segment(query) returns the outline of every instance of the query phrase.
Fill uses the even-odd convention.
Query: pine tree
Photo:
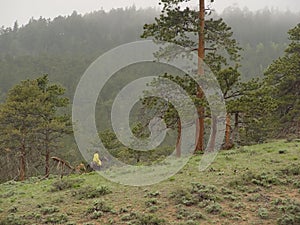
[[[207,14],[203,0],[199,0],[199,10],[190,9],[189,7],[181,8],[180,3],[189,2],[189,0],[161,0],[159,4],[163,4],[163,9],[159,18],[155,18],[155,23],[151,24],[145,24],[144,29],[143,38],[152,37],[156,40],[161,41],[170,42],[194,51],[198,51],[198,57],[206,62],[211,68],[214,73],[219,72],[229,65],[227,59],[233,60],[233,64],[237,63],[239,59],[239,55],[238,53],[240,49],[237,45],[237,43],[232,37],[232,33],[231,28],[227,26],[225,22],[221,19],[215,20],[211,18],[205,21],[205,14]],[[198,107],[199,124],[198,131],[198,138],[195,150],[204,150],[204,125],[205,111],[203,105],[199,104]],[[204,96],[202,90],[198,87],[196,87],[196,97],[203,102]],[[198,73],[200,77],[203,73],[203,67],[202,62],[199,62],[198,67]],[[213,128],[212,135],[214,136],[215,131]],[[180,135],[180,128],[179,130],[178,135]],[[208,51],[206,55],[204,51]]]
[[[50,152],[54,150],[60,138],[65,134],[69,133],[71,128],[70,117],[71,116],[58,114],[58,109],[66,107],[68,104],[68,99],[63,96],[64,90],[60,85],[50,84],[47,76],[44,76],[37,79],[24,81],[12,88],[9,92],[5,102],[0,107],[0,146],[2,150],[7,149],[14,152],[14,156],[19,158],[19,179],[23,181],[26,177],[27,162],[33,161],[27,156],[36,156],[40,155],[40,151],[44,152],[45,158],[45,168],[46,176],[49,176],[49,166]]]
[[[38,125],[41,121],[41,118],[37,116],[37,113],[41,104],[39,97],[41,93],[37,85],[36,81],[27,80],[16,86],[9,91],[6,101],[1,105],[0,110],[0,139],[1,149],[8,149],[14,152],[14,157],[19,158],[19,179],[24,180],[26,176],[26,170],[27,156],[30,152],[33,146],[37,145],[35,132]]]
[[[45,157],[45,176],[48,177],[50,170],[50,156],[51,152],[57,149],[59,141],[63,136],[67,134],[72,132],[71,121],[70,116],[66,114],[61,115],[57,112],[59,108],[64,108],[68,106],[69,102],[68,98],[64,97],[65,89],[60,85],[54,84],[50,84],[49,80],[47,75],[46,75],[37,79],[37,84],[43,94],[39,96],[42,102],[42,104],[39,113],[42,120],[37,129],[37,133],[39,142]]]
[[[277,134],[281,136],[285,136],[287,134],[295,134],[299,135],[300,119],[300,23],[288,32],[291,42],[285,52],[284,56],[274,61],[269,67],[265,74],[266,76],[266,81],[269,86],[273,88],[270,94],[277,101],[278,107],[274,116],[273,125],[277,125]]]

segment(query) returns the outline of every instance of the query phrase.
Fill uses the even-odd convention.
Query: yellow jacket
[[[97,164],[98,166],[102,166],[100,165],[102,164],[100,159],[99,158],[99,154],[97,153],[95,153],[93,158],[93,162]]]

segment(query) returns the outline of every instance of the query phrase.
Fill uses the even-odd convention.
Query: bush
[[[150,198],[152,199],[148,199],[145,203],[146,206],[149,207],[155,205],[159,204],[158,203],[158,200],[155,198]]]
[[[6,193],[0,195],[0,198],[8,198],[14,196],[16,193],[14,191],[10,191]]]
[[[0,225],[23,225],[28,223],[20,217],[15,215],[15,214],[12,213],[8,215],[7,218],[6,218],[2,220],[0,220]]]
[[[89,216],[91,213],[91,219],[97,219],[103,215],[104,215],[104,213],[112,212],[112,207],[107,205],[104,201],[95,201],[92,207],[88,208],[87,212],[86,212]]]
[[[49,216],[48,216],[45,221],[45,223],[60,224],[64,224],[68,221],[68,217],[64,214],[54,215],[56,214]]]
[[[52,214],[56,212],[59,212],[59,209],[58,208],[54,206],[49,206],[51,207],[44,207],[40,209],[40,211],[43,215]]]
[[[218,214],[222,212],[222,208],[219,204],[215,203],[210,205],[209,205],[205,208],[208,213],[213,214]]]
[[[182,204],[186,206],[189,206],[198,204],[202,202],[215,201],[218,199],[218,196],[214,194],[217,192],[217,188],[215,186],[211,185],[207,185],[207,186],[200,183],[192,183],[192,189],[186,189],[188,190],[180,189],[176,191],[171,194],[171,198],[174,198],[177,204]]]
[[[131,212],[131,213],[123,215],[121,218],[122,221],[128,221],[127,224],[142,225],[161,225],[165,224],[165,220],[163,219],[158,218],[151,214],[140,214],[133,212]]]
[[[285,175],[289,176],[293,176],[300,175],[300,164],[293,164],[289,166],[283,169],[282,168],[280,172]]]
[[[300,220],[298,220],[298,224],[295,217],[295,215],[285,214],[285,215],[278,219],[277,222],[278,225],[296,225],[300,224]]]
[[[190,219],[196,220],[205,219],[204,215],[199,212],[195,212],[193,213],[189,216],[187,217]]]
[[[262,219],[267,219],[269,217],[269,213],[267,209],[265,208],[259,208],[258,211],[258,216]]]
[[[280,225],[288,225],[286,224],[292,225],[296,225],[300,224],[300,202],[294,200],[286,199],[276,199],[272,202],[275,206],[275,209],[279,210],[279,211],[284,213],[284,215],[276,221]]]
[[[16,206],[12,206],[9,210],[8,208],[8,212],[11,213],[15,213],[19,210],[18,209]]]
[[[154,191],[156,192],[151,192],[147,193],[147,196],[150,197],[157,197],[161,194],[160,193],[159,191]]]
[[[174,199],[176,204],[182,204],[188,206],[190,206],[196,203],[194,200],[195,200],[190,192],[186,190],[182,189],[179,189],[171,193],[170,198]]]
[[[240,178],[230,182],[229,185],[233,187],[239,186],[243,186],[253,184],[264,187],[270,187],[271,185],[275,185],[282,184],[282,181],[276,176],[269,174],[264,173],[260,174],[254,174],[254,173],[250,171],[245,173],[240,177]]]
[[[137,217],[133,222],[134,225],[161,225],[165,224],[165,220],[157,217],[151,214],[140,214],[142,215],[137,215]]]
[[[156,206],[152,206],[148,208],[148,210],[150,213],[154,213],[158,211],[159,209],[160,208]]]
[[[221,193],[224,194],[229,195],[233,194],[233,191],[229,189],[222,187],[221,189]]]
[[[187,210],[186,209],[181,207],[180,205],[178,211],[177,209],[177,213],[176,216],[177,214],[177,219],[187,218],[187,217],[191,215],[191,213]]]
[[[84,181],[81,179],[62,179],[53,183],[52,184],[52,188],[49,190],[52,192],[60,191],[69,189],[73,188],[77,188],[81,186],[79,185]]]
[[[179,223],[179,225],[198,225],[199,223],[195,221],[191,220],[190,220],[183,222]]]
[[[109,187],[102,185],[104,186],[100,186],[95,189],[91,187],[85,187],[77,191],[74,191],[73,190],[72,195],[77,197],[79,200],[86,199],[97,198],[104,195],[112,193],[112,192],[109,188]]]

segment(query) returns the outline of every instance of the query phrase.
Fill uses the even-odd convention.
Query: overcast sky
[[[66,15],[70,14],[75,10],[82,14],[101,9],[108,10],[112,8],[117,8],[135,5],[137,8],[144,7],[157,7],[159,0],[0,0],[0,26],[4,25],[5,27],[9,26],[13,26],[14,21],[18,21],[21,24],[27,23],[31,17],[38,18],[41,16],[47,18],[53,18],[59,15]],[[224,8],[231,6],[238,6],[241,8],[247,7],[251,10],[261,9],[267,7],[282,10],[300,11],[300,0],[216,0],[211,6],[221,13]],[[198,1],[199,0],[191,0],[191,5],[196,6]]]

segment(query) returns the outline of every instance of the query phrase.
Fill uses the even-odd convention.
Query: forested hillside
[[[34,19],[30,20],[28,24],[18,28],[17,21],[14,28],[2,28],[0,32],[0,53],[1,57],[0,64],[0,79],[1,83],[0,90],[5,93],[14,84],[22,79],[35,77],[47,73],[52,80],[61,82],[67,89],[67,93],[71,98],[80,77],[92,61],[106,51],[121,44],[131,42],[139,39],[144,23],[153,19],[157,13],[154,9],[142,10],[137,10],[133,7],[125,10],[121,9],[112,10],[108,13],[101,11],[94,12],[83,16],[75,12],[71,15],[66,17],[59,16],[52,21],[44,18]]]
[[[106,51],[121,44],[139,40],[145,23],[152,22],[159,12],[154,9],[138,9],[133,8],[111,10],[110,12],[98,11],[84,15],[80,15],[75,12],[71,15],[66,17],[59,16],[51,21],[45,18],[31,19],[27,25],[19,27],[17,21],[13,28],[0,28],[0,91],[5,93],[15,84],[21,80],[47,73],[52,80],[61,82],[67,89],[67,93],[71,98],[79,78],[94,59]],[[299,15],[288,12],[281,12],[266,10],[258,12],[251,12],[245,9],[229,8],[220,15],[232,28],[236,39],[244,50],[242,54],[242,78],[247,79],[261,75],[268,65],[282,54],[288,43],[287,31],[297,24]]]
[[[289,42],[287,32],[290,29],[299,23],[300,14],[287,11],[282,11],[266,9],[261,11],[253,12],[247,9],[231,8],[227,8],[220,16],[232,27],[233,35],[239,42],[244,50],[242,54],[243,58],[242,63],[242,74],[243,78],[259,77],[263,76],[264,71],[272,61],[282,55]]]

